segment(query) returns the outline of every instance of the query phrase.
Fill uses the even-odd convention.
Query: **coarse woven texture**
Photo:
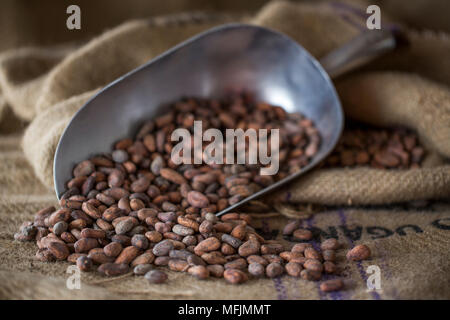
[[[187,14],[128,22],[84,44],[60,45],[54,48],[29,48],[14,50],[0,54],[0,186],[0,290],[0,298],[19,299],[113,299],[131,298],[156,299],[450,299],[450,205],[437,203],[421,209],[391,206],[384,209],[337,209],[321,212],[303,221],[304,226],[312,229],[319,237],[336,236],[347,249],[358,243],[366,243],[373,251],[373,259],[359,263],[349,263],[344,260],[345,250],[339,252],[339,262],[344,268],[345,290],[328,294],[320,293],[317,282],[309,282],[289,277],[253,280],[241,286],[232,286],[221,280],[198,281],[186,274],[169,272],[169,283],[159,286],[147,284],[144,279],[129,275],[110,279],[91,273],[82,274],[82,290],[68,290],[66,286],[68,263],[43,263],[35,260],[36,244],[13,241],[13,235],[24,220],[31,220],[37,209],[57,203],[52,188],[52,158],[60,135],[73,114],[101,87],[188,37],[216,25],[233,21],[244,21],[266,26],[286,33],[319,58],[359,33],[365,21],[361,17],[366,1],[343,3],[300,4],[277,1],[265,6],[252,17],[245,17],[216,14]],[[450,194],[450,168],[445,163],[450,156],[450,101],[449,96],[450,76],[450,41],[447,35],[424,31],[407,31],[410,47],[381,58],[358,72],[335,81],[347,116],[376,125],[385,126],[401,124],[416,130],[430,155],[423,169],[390,171],[370,169],[317,169],[276,196],[295,202],[341,205],[356,204],[384,204],[423,199],[447,199]],[[256,219],[256,223],[265,237],[281,237],[280,231],[288,219],[271,214],[271,218]],[[381,268],[381,291],[367,292],[367,269],[371,264]],[[284,239],[286,246],[293,243]],[[291,209],[289,217],[296,216]],[[390,21],[384,14],[383,21]]]

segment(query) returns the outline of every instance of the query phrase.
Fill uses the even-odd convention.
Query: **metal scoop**
[[[322,140],[318,152],[309,164],[301,170],[269,186],[222,211],[218,215],[226,213],[247,202],[271,191],[297,178],[315,166],[327,156],[335,146],[343,130],[343,111],[335,89],[330,79],[396,46],[396,39],[390,31],[372,30],[364,33],[322,59],[320,63],[301,46],[285,35],[259,26],[236,24],[231,24],[215,28],[193,37],[111,83],[86,103],[74,116],[61,137],[54,157],[54,184],[58,199],[65,190],[65,183],[71,179],[74,165],[96,154],[110,151],[114,142],[124,137],[132,136],[143,122],[167,111],[165,105],[186,96],[218,98],[233,89],[243,89],[252,93],[256,99],[284,107],[287,112],[299,112],[312,119],[320,131]]]

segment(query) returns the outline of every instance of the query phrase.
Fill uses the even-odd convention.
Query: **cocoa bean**
[[[160,256],[155,258],[154,263],[157,266],[167,266],[170,259],[170,257],[166,256]]]
[[[173,245],[171,241],[169,240],[163,240],[155,245],[152,250],[154,255],[159,257],[160,256],[167,256],[172,249],[173,249]]]
[[[126,218],[118,223],[115,227],[115,231],[117,235],[121,235],[125,234],[131,230],[135,225],[134,221],[132,219]]]
[[[153,243],[157,243],[161,241],[162,239],[162,234],[160,232],[156,231],[149,231],[145,233],[145,237],[151,242]]]
[[[101,251],[96,251],[92,252],[92,249],[89,253],[87,257],[91,259],[93,263],[97,264],[101,264],[110,262],[114,262],[114,258],[106,255],[101,248],[96,248],[100,250]]]
[[[138,256],[140,252],[140,249],[134,246],[127,246],[129,247],[125,247],[117,257],[115,260],[115,263],[118,264],[128,264]]]
[[[306,229],[298,229],[293,232],[293,236],[295,239],[302,240],[311,240],[313,235],[311,231]]]
[[[149,241],[148,240],[144,235],[140,234],[135,234],[131,239],[131,244],[139,249],[140,249],[144,250],[148,248],[149,245]]]
[[[247,268],[247,262],[246,260],[242,258],[239,258],[232,261],[226,263],[224,266],[225,269],[238,269],[243,270]]]
[[[76,264],[78,268],[82,271],[87,272],[91,270],[93,265],[93,263],[91,259],[89,257],[85,256],[81,256],[76,259]]]
[[[231,237],[232,236],[240,240],[244,240],[246,233],[246,226],[242,224],[240,225],[236,225],[238,226],[234,227],[231,233]]]
[[[284,270],[283,266],[280,263],[274,262],[270,263],[266,267],[266,275],[270,278],[278,277],[282,275],[284,271]]]
[[[88,176],[95,171],[95,166],[91,161],[87,160],[80,162],[75,168],[74,167],[73,174],[75,177],[84,176]]]
[[[224,268],[222,265],[209,265],[207,266],[206,266],[211,276],[219,278],[223,278]]]
[[[248,264],[248,271],[252,276],[257,277],[262,277],[265,273],[265,268],[262,264],[255,262]]]
[[[44,262],[51,262],[56,260],[55,256],[53,255],[49,249],[45,248],[44,249],[40,249],[37,251],[35,256],[37,260]]]
[[[200,257],[194,254],[192,254],[188,256],[187,259],[186,259],[190,266],[191,265],[206,265],[205,261]]]
[[[95,206],[88,202],[84,202],[82,205],[82,210],[93,219],[98,219],[102,217],[102,215],[101,213]]]
[[[238,284],[246,282],[248,279],[247,275],[243,272],[241,270],[233,269],[226,269],[223,274],[224,279],[228,281],[229,283],[234,284]]]
[[[129,268],[128,264],[122,263],[104,263],[99,266],[97,270],[101,273],[108,276],[117,276],[125,274],[129,272]]]
[[[346,256],[348,260],[354,261],[358,261],[370,259],[371,253],[370,248],[365,245],[358,245],[349,251],[348,252]]]
[[[202,241],[195,247],[195,251],[198,252],[208,252],[213,251],[219,249],[221,244],[219,240],[217,238],[211,237],[212,238],[208,238]]]
[[[192,266],[188,269],[188,273],[194,276],[198,279],[203,280],[208,278],[209,276],[209,271],[205,266],[199,265],[194,265],[196,266]]]
[[[84,228],[86,229],[81,230],[81,237],[84,238],[105,238],[106,236],[106,232],[102,230],[97,230],[88,228]]]
[[[296,244],[292,247],[291,252],[293,252],[304,253],[305,249],[310,248],[312,248],[312,245],[309,243],[299,243],[297,244]]]
[[[323,266],[321,262],[319,260],[315,259],[307,259],[303,265],[305,269],[311,270],[314,271],[322,272],[323,270]]]
[[[75,252],[80,253],[85,253],[94,248],[97,248],[99,245],[98,240],[94,238],[82,238],[78,240],[77,240],[74,245]]]
[[[169,168],[161,168],[160,170],[160,174],[161,176],[169,181],[179,185],[187,183],[186,179],[180,174],[177,172]]]
[[[199,231],[199,224],[195,221],[191,219],[187,218],[183,216],[178,216],[177,218],[177,222],[181,225],[191,229],[195,231]]]
[[[166,282],[168,278],[167,274],[162,271],[158,270],[152,270],[148,272],[147,272],[144,277],[149,283],[154,284],[161,284]]]
[[[153,266],[150,264],[139,264],[134,267],[133,272],[136,275],[144,275],[149,272],[149,271],[153,269]]]
[[[150,184],[150,180],[146,177],[141,177],[132,183],[130,187],[131,191],[137,193],[141,192],[145,192],[148,188]]]
[[[122,250],[122,246],[120,243],[116,242],[111,242],[103,248],[104,251],[107,256],[112,257],[117,257],[120,253]]]
[[[56,223],[55,224],[53,227],[53,233],[59,236],[68,229],[68,225],[67,222],[63,221],[60,221]]]
[[[333,279],[322,282],[320,285],[320,290],[325,292],[329,292],[341,290],[344,286],[344,284],[342,280],[340,279]]]
[[[250,255],[252,256],[248,256],[247,259],[248,264],[255,263],[262,264],[260,265],[266,266],[270,263],[264,258],[258,255]]]
[[[122,150],[119,149],[112,152],[112,158],[115,162],[119,163],[123,163],[127,161],[128,161],[129,157],[128,153],[126,151]]]
[[[285,266],[286,273],[289,275],[293,277],[300,277],[301,273],[301,272],[303,269],[301,264],[294,262],[288,262]]]
[[[71,233],[67,232],[63,232],[60,237],[61,237],[61,239],[67,243],[75,243],[77,240]]]
[[[197,191],[190,191],[187,196],[187,200],[190,205],[197,208],[204,208],[208,206],[209,205],[209,201],[207,197],[201,193]]]
[[[155,255],[150,251],[146,251],[138,256],[131,262],[131,266],[134,267],[141,264],[149,264],[153,263],[155,259]]]
[[[316,281],[320,280],[321,276],[321,273],[317,271],[305,269],[301,271],[300,275],[302,279],[310,281]]]
[[[240,255],[244,257],[249,257],[247,256],[258,254],[260,250],[260,243],[254,240],[248,240],[241,245],[238,250],[239,255]]]
[[[322,259],[322,257],[321,253],[312,248],[306,248],[304,252],[304,254],[305,258],[310,259],[315,259],[321,261]]]
[[[48,249],[57,260],[65,260],[69,255],[70,254],[69,249],[66,244],[60,242],[52,241],[54,242],[50,242],[47,247]]]
[[[175,271],[182,272],[187,271],[187,270],[189,267],[188,261],[187,263],[186,261],[179,259],[170,259],[168,265],[170,269],[170,270]]]
[[[227,234],[223,234],[221,238],[223,242],[227,243],[228,244],[234,248],[236,249],[240,247],[242,245],[242,241],[232,236]]]
[[[194,234],[194,230],[188,227],[184,226],[180,224],[175,224],[177,225],[173,226],[172,231],[177,234],[181,236],[185,236],[192,235]]]
[[[227,261],[221,252],[215,251],[211,252],[208,252],[201,255],[201,259],[205,261],[209,264],[218,264],[222,265],[226,263]]]

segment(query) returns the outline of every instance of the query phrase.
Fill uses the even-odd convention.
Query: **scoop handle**
[[[331,52],[321,59],[320,62],[331,78],[335,78],[350,70],[352,70],[391,50],[397,47],[399,43],[399,35],[398,31],[383,29],[376,29],[374,30],[368,30],[355,37],[347,43]]]

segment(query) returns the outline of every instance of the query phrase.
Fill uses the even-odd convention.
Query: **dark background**
[[[41,46],[74,41],[86,40],[92,37],[129,19],[157,16],[188,11],[201,11],[227,13],[253,13],[269,1],[266,0],[126,0],[0,0],[0,51],[16,47],[35,45]],[[414,28],[438,30],[450,32],[450,0],[339,0],[343,2],[358,4],[378,4],[381,8],[382,14],[386,13]],[[66,8],[72,4],[80,5],[81,14],[82,30],[67,30],[66,25]],[[296,0],[305,2],[309,1],[316,2],[326,0]]]

